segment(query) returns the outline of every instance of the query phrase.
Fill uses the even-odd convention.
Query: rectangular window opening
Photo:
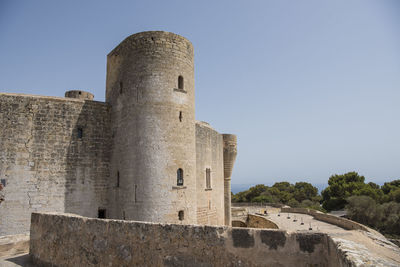
[[[83,138],[83,128],[80,128],[80,126],[77,130],[77,136],[79,139]]]
[[[98,209],[98,218],[105,219],[106,217],[106,209]]]
[[[211,172],[210,168],[206,168],[206,189],[211,189]]]
[[[181,209],[178,213],[178,219],[181,221],[185,220],[184,219],[184,211],[182,210]]]
[[[135,183],[134,190],[134,200],[136,204],[137,201],[137,186]]]

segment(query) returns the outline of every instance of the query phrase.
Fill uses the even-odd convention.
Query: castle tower
[[[106,102],[111,104],[111,114],[113,141],[111,161],[109,203],[107,218],[115,218],[145,221],[192,224],[197,222],[196,213],[196,184],[195,107],[193,46],[187,39],[172,33],[156,31],[132,34],[107,55]]]
[[[223,134],[223,150],[224,172],[224,191],[225,213],[225,225],[231,225],[231,179],[234,163],[236,159],[237,153],[237,139],[236,135],[230,134]]]

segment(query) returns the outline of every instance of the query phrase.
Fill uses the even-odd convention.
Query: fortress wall
[[[163,224],[116,220],[106,220],[87,218],[66,214],[43,214],[33,213],[30,242],[30,254],[33,260],[41,266],[188,266],[326,266],[354,266],[349,262],[344,262],[345,255],[338,252],[337,247],[325,233],[290,233],[280,230],[272,230],[207,226]]]
[[[121,186],[110,188],[110,218],[160,222],[187,223],[196,223],[196,182],[195,99],[193,46],[187,39],[172,33],[156,31],[135,34],[128,37],[107,55],[106,101],[112,105],[112,119],[113,145],[111,161],[111,179],[116,184],[118,173]],[[183,185],[177,185],[178,169],[183,171]],[[183,78],[183,88],[179,89],[179,75]],[[179,214],[184,215],[180,221]]]
[[[207,124],[203,122],[196,122],[196,175],[197,179],[196,183],[197,189],[197,224],[216,225],[224,225],[224,187],[223,164],[223,148],[222,135],[213,129]],[[210,177],[211,183],[211,189],[206,189],[206,170],[208,167],[211,171]]]
[[[2,191],[5,199],[0,205],[0,235],[7,235],[28,232],[30,223],[30,213],[38,211],[57,211],[74,213],[86,216],[97,217],[98,208],[107,206],[106,193],[109,163],[110,133],[109,105],[99,102],[61,98],[11,94],[0,94],[0,179],[5,179],[6,186]],[[78,128],[82,129],[82,138],[78,138]]]

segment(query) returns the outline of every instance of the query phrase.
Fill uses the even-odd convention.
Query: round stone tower
[[[231,179],[233,167],[236,159],[237,153],[237,139],[236,135],[230,134],[223,134],[223,151],[224,173],[224,191],[225,213],[225,225],[231,225]]]
[[[194,76],[193,45],[186,39],[173,33],[156,31],[132,34],[107,55],[106,102],[110,102],[113,140],[110,180],[110,206],[107,212],[107,217],[143,221],[190,224],[197,223],[196,208],[196,174]]]

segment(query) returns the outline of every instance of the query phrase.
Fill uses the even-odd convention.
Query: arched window
[[[179,76],[178,79],[178,89],[183,90],[184,88],[184,80],[183,76]]]
[[[180,167],[177,171],[177,185],[179,186],[183,186],[184,182],[183,175],[183,171]]]

